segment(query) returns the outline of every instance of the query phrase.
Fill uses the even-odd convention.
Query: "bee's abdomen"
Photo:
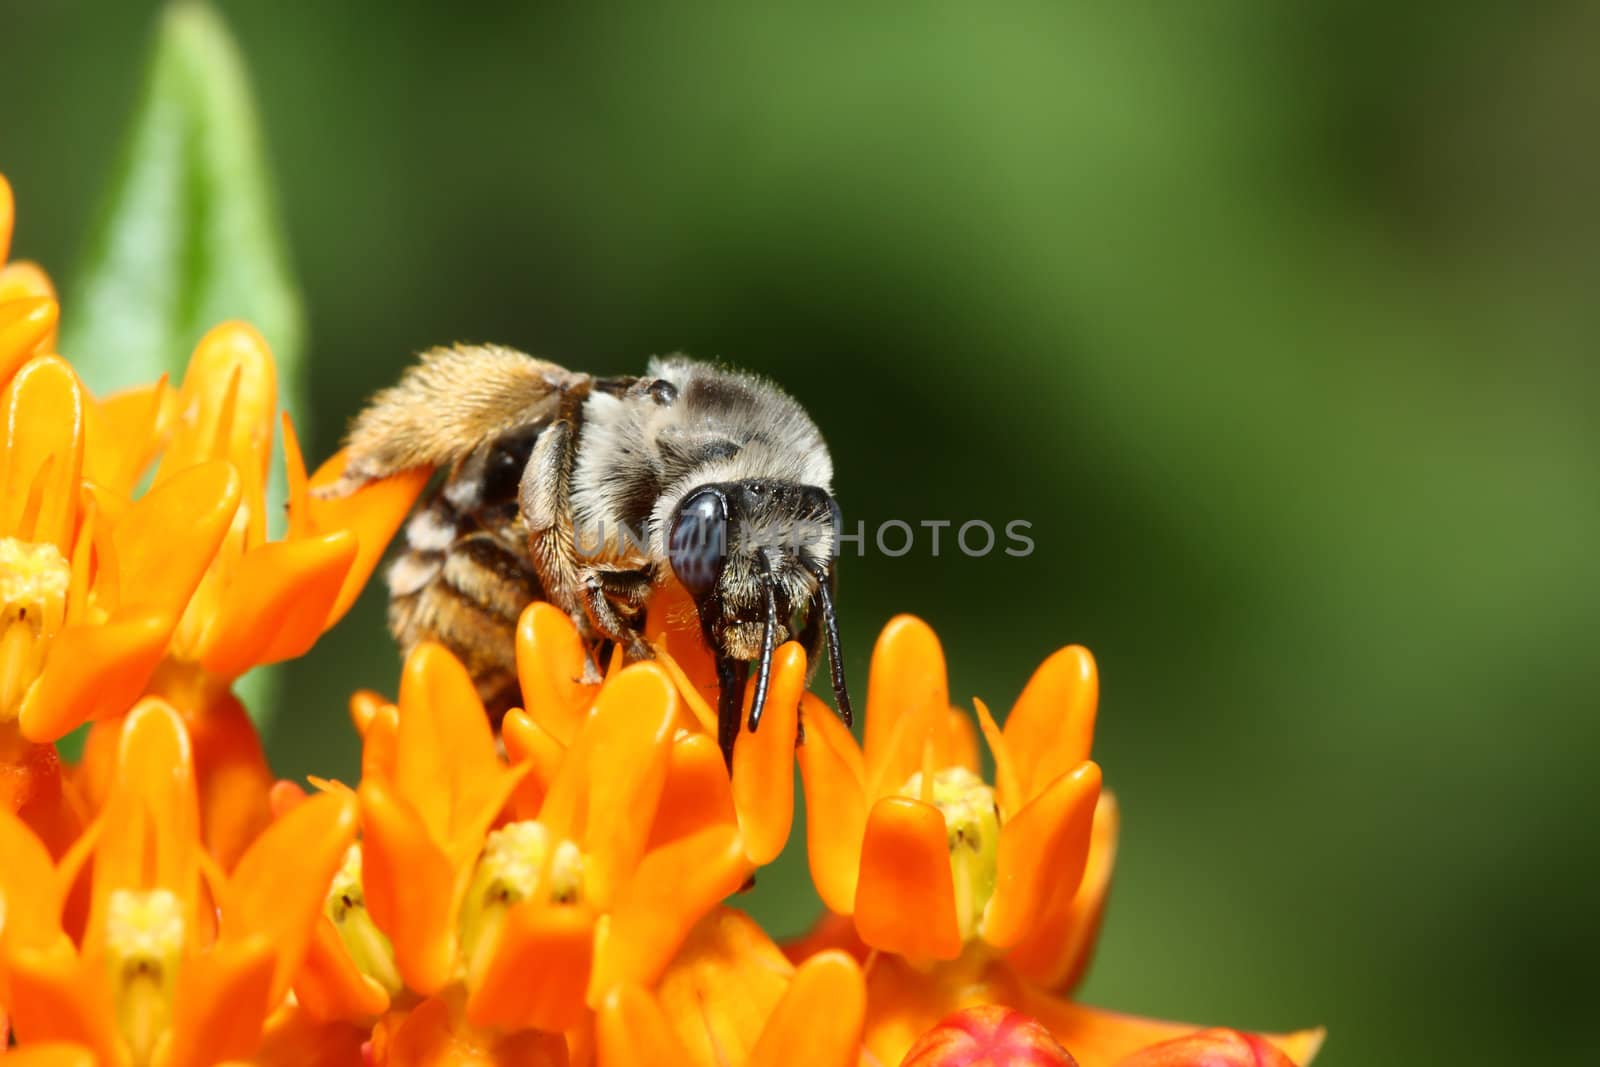
[[[506,710],[520,703],[515,666],[514,633],[521,611],[532,601],[545,599],[544,590],[527,555],[514,507],[496,506],[464,510],[451,503],[448,483],[410,520],[405,529],[406,548],[389,569],[389,626],[405,652],[424,640],[443,644],[465,664],[491,717],[497,722]]]

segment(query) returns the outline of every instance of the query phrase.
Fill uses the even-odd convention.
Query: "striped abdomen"
[[[389,626],[405,653],[421,641],[436,641],[451,650],[466,666],[493,721],[497,723],[506,710],[520,703],[514,655],[514,628],[523,609],[532,601],[545,599],[545,592],[527,554],[527,536],[518,515],[517,486],[540,427],[528,427],[492,442],[461,463],[409,521],[405,529],[405,549],[387,572],[390,592]]]

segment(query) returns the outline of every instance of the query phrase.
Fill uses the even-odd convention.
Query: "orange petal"
[[[59,316],[59,306],[54,299],[38,297],[10,300],[0,305],[0,383],[4,383],[54,335]]]
[[[179,617],[210,565],[238,509],[241,483],[232,466],[223,460],[186,468],[157,485],[133,504],[112,535],[122,585],[119,612],[128,612],[134,605]]]
[[[399,722],[398,708],[391,704],[377,708],[363,735],[361,780],[381,778],[392,783],[396,772]]]
[[[100,400],[89,403],[86,408],[84,478],[123,496],[131,495],[140,477],[163,443],[165,427],[177,413],[176,394],[163,377],[156,382],[120,391]]]
[[[728,773],[719,749],[710,735],[682,733],[676,737],[671,747],[666,780],[647,846],[652,849],[711,826],[736,824],[736,817]]]
[[[323,793],[305,801],[269,827],[242,856],[230,880],[222,918],[221,938],[226,941],[264,933],[272,946],[276,959],[271,988],[273,1003],[281,998],[300,962],[330,884],[357,829],[356,799],[348,793]]]
[[[311,1017],[320,1021],[343,1019],[354,1021],[368,1020],[385,1012],[390,1007],[390,997],[379,983],[361,973],[345,948],[336,928],[326,916],[321,916],[314,925],[303,964],[294,977],[293,986],[297,1000]]]
[[[103,965],[80,958],[64,935],[46,946],[15,949],[7,957],[8,1006],[19,1043],[26,1045],[35,1042],[64,1042],[82,1045],[94,1051],[102,1064],[121,1063],[125,1054],[114,1024],[114,1008]]]
[[[0,533],[29,541],[53,543],[65,557],[71,554],[83,454],[84,396],[76,376],[69,365],[58,357],[46,356],[28,361],[10,382],[0,400],[0,416],[3,420],[4,449],[0,451]]]
[[[870,671],[863,752],[868,775],[868,796],[875,797],[897,790],[921,765],[925,742],[949,710],[945,660],[938,639],[926,622],[909,615],[900,615],[888,622],[874,648]]]
[[[308,528],[320,533],[346,529],[354,534],[358,543],[357,554],[348,571],[325,625],[331,627],[340,620],[354,603],[391,540],[430,478],[431,470],[418,468],[366,485],[350,496],[334,500],[324,500],[308,497],[304,500],[305,521]],[[309,481],[309,488],[314,489],[337,482],[343,470],[345,457],[342,451],[324,464]],[[291,523],[297,518],[292,509]]]
[[[536,817],[565,757],[566,748],[521,709],[511,709],[502,720],[501,735],[508,758],[513,765],[527,765],[528,771],[512,796],[511,804],[517,819],[532,819]]]
[[[975,959],[953,971],[960,979],[953,982],[951,969],[914,964],[897,956],[878,954],[867,971],[868,993],[868,1015],[863,1041],[869,1054],[884,1064],[899,1064],[915,1042],[948,1014],[976,1005],[995,1004],[1016,1007],[1022,994],[1022,983],[1002,964]]]
[[[15,815],[37,836],[50,854],[60,854],[78,834],[79,822],[74,813],[70,789],[65,789],[62,763],[53,745],[33,743],[23,736],[15,723],[0,723],[0,811]]]
[[[84,1046],[65,1042],[45,1042],[9,1049],[6,1053],[6,1067],[96,1067],[97,1059],[92,1050]]]
[[[97,575],[92,566],[95,562],[97,543],[102,546],[109,544],[105,529],[110,517],[103,514],[88,483],[84,482],[79,485],[78,526],[69,558],[70,574],[65,608],[64,621],[79,622],[87,617],[91,589],[98,577],[107,588],[115,587],[114,561],[108,558],[99,560],[101,567]],[[98,605],[109,612],[115,609],[115,603],[108,600]]]
[[[1060,1042],[1072,1051],[1083,1067],[1114,1067],[1125,1058],[1154,1044],[1192,1035],[1198,1028],[1191,1024],[1161,1021],[1105,1011],[1039,992],[1024,992],[1017,1007],[1045,1024]],[[1324,1031],[1317,1029],[1282,1035],[1263,1035],[1300,1067],[1311,1062],[1324,1037]]]
[[[792,825],[794,809],[794,768],[799,702],[806,685],[806,656],[799,643],[787,642],[774,653],[770,686],[759,729],[752,734],[747,727],[754,685],[747,687],[740,733],[735,744],[732,784],[733,797],[747,854],[757,867],[773,861],[782,852]]]
[[[368,731],[370,725],[380,710],[385,707],[393,707],[392,702],[372,690],[358,690],[351,694],[349,702],[349,710],[352,722],[358,733],[364,737]]]
[[[44,668],[22,704],[18,722],[25,736],[39,742],[54,741],[83,723],[122,714],[143,690],[161,658],[174,624],[173,617],[159,613],[130,613],[103,625],[69,625],[55,636],[46,658]]]
[[[418,813],[380,780],[363,780],[358,791],[363,827],[363,883],[372,920],[391,938],[398,968],[409,987],[425,995],[437,991],[450,979],[456,953],[454,925],[454,875],[446,855],[430,837]]]
[[[797,969],[789,987],[776,1007],[750,1057],[750,1063],[780,1067],[855,1067],[860,1058],[862,1032],[866,1009],[866,989],[862,973],[855,960],[840,951],[826,951],[809,959]]]
[[[512,907],[506,914],[497,948],[480,982],[470,992],[466,1007],[467,1019],[473,1026],[561,1031],[578,1026],[587,1011],[584,999],[593,955],[595,917],[588,909],[529,900]]]
[[[158,484],[181,469],[210,460],[229,460],[247,485],[258,490],[265,483],[276,414],[277,385],[275,364],[265,339],[248,323],[233,321],[216,325],[203,336],[191,356],[179,393],[178,418],[155,479]],[[248,499],[249,506],[259,510],[260,502],[253,494]],[[263,516],[252,516],[252,527]]]
[[[285,411],[281,413],[282,444],[285,458],[285,471],[287,486],[287,538],[293,538],[307,536],[315,532],[309,512],[309,479],[305,465],[303,452],[289,412]]]
[[[571,746],[585,718],[585,712],[593,700],[596,687],[582,682],[588,663],[588,655],[574,623],[566,613],[548,603],[534,601],[521,614],[516,635],[516,663],[527,714],[564,746]]]
[[[596,1021],[599,1062],[606,1064],[689,1064],[694,1062],[677,1037],[660,1005],[654,997],[638,986],[630,984],[613,989],[606,997],[598,1012]]]
[[[1012,755],[1020,785],[1030,796],[1090,757],[1098,699],[1098,676],[1093,656],[1082,646],[1068,646],[1051,655],[1036,669],[1004,723],[1006,745]]]
[[[116,769],[102,817],[105,827],[95,856],[90,929],[85,941],[98,943],[111,893],[120,890],[169,889],[183,904],[182,915],[192,924],[198,901],[199,827],[198,796],[190,738],[176,710],[158,698],[146,698],[129,711],[120,738]]]
[[[206,670],[222,678],[235,678],[254,666],[274,663],[306,653],[320,634],[358,548],[354,536],[345,530],[322,536],[262,544],[245,552],[223,598],[221,612],[207,628],[201,661]]]
[[[57,292],[48,274],[38,264],[27,261],[16,261],[0,266],[0,308],[14,301],[28,301],[45,299],[56,303],[58,316],[59,305]],[[56,329],[52,328],[41,337],[22,347],[31,348],[34,353],[48,353],[57,351]],[[4,384],[5,376],[0,374],[0,387]],[[0,354],[0,363],[6,362],[5,356]],[[5,261],[0,255],[0,264]]]
[[[697,608],[688,593],[670,574],[653,595],[646,619],[645,636],[657,650],[658,657],[672,665],[669,669],[680,688],[687,708],[701,722],[701,728],[716,736],[716,714],[712,709],[717,702],[719,688],[714,659],[706,646]]]
[[[657,664],[642,661],[618,672],[602,688],[592,715],[569,752],[549,790],[538,818],[558,837],[579,842],[586,857],[585,874],[589,899],[603,911],[609,904],[619,883],[629,874],[643,850],[665,781],[673,720],[677,712],[677,694],[671,680]]]
[[[274,782],[269,791],[269,806],[273,819],[281,819],[309,798],[306,791],[299,783],[286,779],[281,779]]]
[[[417,810],[434,841],[448,846],[470,821],[477,821],[486,792],[504,776],[491,727],[467,669],[445,647],[429,642],[415,647],[405,661],[400,688],[395,783],[401,795]]]
[[[942,718],[936,718],[932,749],[933,762],[936,768],[961,767],[981,776],[982,772],[977,741],[977,734],[971,717],[961,709],[952,707]]]
[[[733,826],[713,826],[659,848],[645,856],[629,882],[618,893],[608,922],[602,922],[602,932],[597,936],[595,962],[587,999],[592,1006],[601,1002],[613,986],[629,983],[652,986],[698,920],[745,882],[753,869],[745,856],[739,834]]]
[[[421,1003],[393,1024],[393,1031],[385,1038],[379,1033],[374,1034],[373,1045],[375,1049],[382,1043],[383,1051],[374,1055],[374,1059],[386,1067],[568,1067],[567,1042],[562,1034],[528,1031],[496,1036],[473,1029],[461,1015],[457,1006],[437,996]]]
[[[862,942],[856,932],[852,917],[825,910],[810,929],[797,937],[785,941],[781,946],[784,954],[790,961],[798,964],[821,952],[831,950],[842,951],[860,963],[865,962],[873,950]]]
[[[0,938],[10,947],[48,944],[60,931],[61,900],[56,890],[54,864],[45,846],[19,818],[4,808],[0,808],[0,855],[6,858],[0,867],[0,929]]]
[[[863,837],[867,813],[861,753],[847,727],[819,700],[807,693],[803,698],[801,721],[806,734],[797,751],[805,794],[808,859],[813,880],[823,902],[835,913],[849,914],[854,906]]]
[[[1010,752],[1000,728],[995,722],[986,704],[975,697],[974,704],[980,726],[995,762],[995,795],[1002,817],[1006,818],[1020,810],[1028,799],[1021,786]]]
[[[722,907],[697,924],[655,989],[657,1000],[689,1056],[681,1062],[716,1067],[727,1064],[758,1064],[750,1055],[789,984],[793,969],[754,920],[738,911]]]
[[[869,815],[861,850],[860,871],[854,904],[855,927],[864,941],[875,948],[913,959],[953,959],[961,953],[962,941],[958,926],[945,819],[935,806],[905,797],[886,797],[876,802]]]
[[[57,291],[47,272],[37,263],[25,260],[18,260],[7,263],[3,252],[0,252],[0,262],[5,264],[0,270],[0,303],[23,298],[38,297],[57,298]]]
[[[1101,788],[1101,770],[1095,763],[1085,762],[1072,772],[1058,778],[1001,826],[997,863],[996,888],[986,908],[980,930],[985,941],[1004,952],[1017,945],[1032,930],[1056,894],[1068,899],[1077,891],[1087,862],[1095,807]]]
[[[1008,955],[1009,962],[1022,974],[1046,988],[1061,991],[1074,989],[1086,971],[1098,933],[1114,867],[1119,812],[1113,795],[1103,790],[1095,809],[1087,867],[1077,889],[1068,901],[1053,900],[1028,936]]]
[[[191,694],[162,690],[160,675],[152,691],[173,701],[186,700],[192,706],[181,709],[190,735],[199,784],[203,838],[212,857],[226,868],[231,868],[271,819],[269,795],[273,782],[260,737],[243,706],[230,692],[209,695],[200,703]]]
[[[672,679],[682,701],[682,707],[688,713],[680,717],[679,728],[683,730],[700,730],[712,736],[717,735],[717,714],[710,705],[717,700],[717,688],[714,682],[708,690],[696,684],[688,675],[684,669],[664,647],[656,646],[655,651],[655,661],[664,668]]]
[[[258,1049],[250,1061],[252,1067],[350,1067],[363,1063],[363,1047],[370,1039],[370,1027],[360,1026],[347,1022],[322,1020],[303,1009],[303,1005],[279,1007],[269,1018]]]
[[[208,951],[188,958],[180,971],[176,991],[170,1045],[163,1059],[163,1067],[206,1067],[223,1061],[247,1059],[255,1050],[271,1006],[274,954],[269,938],[256,933],[241,942],[218,942]]]

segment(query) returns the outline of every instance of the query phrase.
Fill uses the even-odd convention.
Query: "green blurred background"
[[[679,349],[770,373],[810,407],[832,445],[847,518],[1032,520],[1034,556],[848,558],[841,576],[850,668],[861,692],[875,630],[899,610],[922,614],[945,639],[954,695],[1006,706],[1049,650],[1079,640],[1098,655],[1104,692],[1096,753],[1125,809],[1123,845],[1101,950],[1083,999],[1140,1013],[1260,1028],[1329,1025],[1326,1065],[1591,1061],[1597,952],[1595,759],[1600,617],[1599,368],[1600,9],[1583,3],[1522,5],[1256,4],[882,7],[871,12],[679,6],[534,13],[518,5],[221,5],[251,65],[293,260],[308,303],[311,453],[331,452],[346,418],[423,347],[456,339],[503,341],[589,371],[630,372],[649,354]],[[133,104],[153,3],[0,4],[0,165],[18,192],[17,249],[69,280]],[[375,589],[341,627],[292,670],[271,751],[285,773],[353,773],[346,691],[392,687],[396,663]],[[800,930],[815,909],[796,848],[750,901],[776,931]]]

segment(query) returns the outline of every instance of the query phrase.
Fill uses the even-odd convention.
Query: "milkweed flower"
[[[996,757],[996,786],[979,778],[974,732],[964,714],[950,708],[942,650],[929,627],[908,615],[889,622],[874,651],[862,747],[824,710],[806,716],[807,741],[799,750],[809,806],[808,853],[819,892],[832,911],[853,916],[857,933],[868,946],[913,959],[955,960],[970,942],[1002,954],[1052,932],[1049,920],[1069,909],[1087,863],[1101,781],[1100,768],[1087,758],[1095,708],[1093,661],[1082,648],[1065,649],[1042,665],[1009,717],[1003,735],[980,701],[978,715]]]
[[[415,473],[373,486],[357,505],[314,500],[288,417],[282,419],[291,493],[289,530],[282,540],[267,540],[266,483],[276,423],[276,369],[267,343],[248,324],[229,322],[209,331],[195,349],[172,405],[174,411],[148,498],[209,468],[233,472],[237,490],[211,509],[195,512],[186,534],[194,550],[175,621],[147,687],[171,702],[188,718],[199,754],[205,833],[225,864],[230,864],[268,820],[267,790],[272,780],[257,736],[230,686],[246,670],[302,655],[349,608],[422,484]],[[119,725],[112,716],[91,733],[89,766],[113,746]],[[75,725],[71,702],[61,701],[51,731]],[[91,800],[98,797],[94,776],[88,776]]]
[[[160,694],[189,719],[198,756],[204,832],[226,867],[267,822],[266,791],[271,781],[258,738],[229,687],[248,668],[298,656],[348,609],[425,479],[425,471],[390,479],[347,501],[316,501],[286,417],[285,446],[292,500],[288,537],[267,541],[265,487],[276,422],[276,370],[266,342],[246,323],[224,323],[205,334],[178,390],[160,381],[96,401],[64,360],[38,351],[54,344],[55,302],[47,277],[30,263],[0,267],[0,368],[6,379],[0,553],[5,559],[5,654],[0,659],[0,776],[8,808],[57,825],[47,836],[59,838],[70,818],[45,808],[59,774],[45,745],[86,721],[96,723],[80,774],[82,799],[91,811],[102,802],[121,715],[144,693]],[[0,180],[0,260],[9,241],[12,217],[11,189]],[[133,498],[140,478],[159,455],[150,490]],[[337,476],[338,457],[318,477]]]
[[[49,742],[59,735],[58,718],[123,712],[141,694],[176,623],[191,570],[167,558],[190,516],[225,505],[236,491],[230,471],[216,466],[199,468],[131,505],[107,497],[82,476],[92,454],[84,432],[92,404],[69,366],[56,356],[30,358],[0,394],[0,558],[0,611],[4,612],[0,659],[0,807],[26,815],[54,845],[65,822],[56,801],[58,769]]]
[[[862,1029],[866,1010],[866,987],[857,961],[838,949],[820,952],[798,965],[792,964],[751,919],[736,910],[721,908],[699,923],[653,992],[633,983],[610,989],[600,1009],[597,1030],[599,1061],[604,1064],[670,1063],[690,1067],[851,1067],[860,1062]]]
[[[329,889],[327,915],[298,988],[305,1008],[322,1018],[383,1016],[376,1051],[438,1043],[488,1047],[493,1033],[562,1033],[590,1028],[592,1012],[614,985],[654,983],[698,919],[742,884],[752,870],[731,821],[679,817],[672,831],[652,834],[669,772],[679,705],[673,682],[659,666],[645,662],[613,672],[601,685],[572,692],[593,702],[569,722],[573,707],[543,700],[537,716],[513,709],[502,726],[508,759],[501,756],[469,674],[448,650],[424,643],[406,659],[397,705],[357,702],[364,731],[363,772],[358,789],[363,839]],[[534,605],[519,628],[522,641],[564,646],[577,635],[569,619],[543,617],[548,605]],[[540,655],[524,652],[522,662],[543,669]]]
[[[56,1041],[82,1047],[103,1065],[194,1067],[252,1054],[268,1014],[282,998],[301,956],[322,902],[322,891],[356,829],[355,803],[348,796],[320,796],[273,826],[250,847],[230,876],[221,872],[201,848],[193,754],[182,720],[170,706],[152,697],[130,711],[119,744],[112,786],[103,813],[58,863],[17,817],[0,810],[0,847],[7,859],[0,883],[6,908],[0,939],[0,971],[16,1033],[23,1042]],[[88,884],[87,917],[74,914],[74,889],[82,880]]]
[[[1110,1064],[1143,1045],[1191,1028],[1102,1014],[1052,996],[1082,975],[1110,881],[1118,812],[1089,756],[1099,694],[1094,659],[1078,645],[1059,650],[1039,667],[1000,728],[982,701],[975,701],[978,731],[949,702],[942,649],[931,629],[910,615],[889,622],[874,649],[862,746],[822,708],[803,716],[807,732],[799,753],[808,809],[808,856],[818,892],[833,913],[852,919],[848,927],[833,922],[814,944],[859,942],[861,955],[871,950],[866,1045],[884,1062],[895,1062],[944,1015],[983,1002],[1015,1008],[1043,1021],[1083,1065]],[[980,730],[994,756],[994,785],[979,777],[975,736]],[[1283,1039],[1298,1050],[1314,1047],[1309,1033]]]

